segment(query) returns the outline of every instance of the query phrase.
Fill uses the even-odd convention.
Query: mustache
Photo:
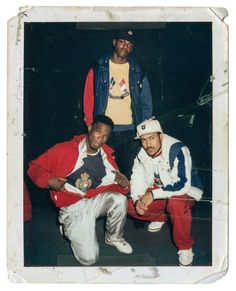
[[[153,147],[149,147],[145,150],[154,149]]]

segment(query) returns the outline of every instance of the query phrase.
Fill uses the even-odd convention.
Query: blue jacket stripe
[[[178,154],[177,157],[179,161],[178,166],[178,177],[181,179],[177,182],[173,184],[175,185],[167,185],[166,187],[162,187],[162,190],[167,191],[173,192],[181,190],[183,187],[184,189],[185,184],[187,181],[185,167],[185,158],[182,149],[181,149]]]

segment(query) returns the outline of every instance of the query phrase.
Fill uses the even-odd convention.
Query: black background
[[[165,132],[182,141],[189,147],[195,164],[198,169],[204,185],[204,194],[202,202],[195,209],[194,215],[202,221],[211,219],[211,204],[207,201],[211,200],[212,178],[212,110],[211,101],[202,106],[197,105],[197,101],[200,95],[211,94],[212,86],[210,79],[212,72],[212,30],[211,23],[199,22],[137,23],[64,23],[25,23],[24,32],[24,165],[25,181],[29,190],[33,208],[33,223],[42,228],[42,232],[46,231],[52,233],[52,241],[57,234],[53,234],[54,225],[49,229],[42,226],[43,217],[50,214],[43,214],[42,209],[55,209],[49,198],[47,190],[38,189],[29,179],[26,174],[27,164],[54,144],[70,139],[75,135],[87,131],[83,121],[83,110],[82,106],[83,90],[86,75],[90,67],[99,57],[113,51],[112,40],[115,36],[118,29],[122,28],[133,29],[136,36],[136,43],[134,47],[133,56],[138,63],[142,66],[148,77],[153,97],[153,113],[160,121]],[[44,256],[43,264],[50,264],[48,246],[45,252],[46,256],[40,254],[41,247],[45,242],[39,243],[43,236],[37,236],[33,225],[29,225],[25,235],[25,243],[26,265],[38,265]],[[200,265],[209,264],[209,259],[204,252],[206,246],[202,245],[202,256],[199,260]],[[59,246],[55,246],[54,257],[58,252]]]
[[[25,23],[24,76],[24,122],[25,144],[25,163],[34,158],[54,144],[70,138],[74,135],[86,130],[83,121],[82,100],[84,84],[87,72],[96,59],[112,50],[112,39],[116,34],[116,30],[122,26],[134,29],[136,36],[136,44],[134,49],[133,56],[144,69],[149,79],[154,103],[153,114],[161,121],[165,132],[183,140],[191,149],[192,143],[191,139],[193,134],[199,135],[193,143],[209,134],[209,126],[211,122],[211,107],[207,105],[200,107],[195,104],[212,71],[212,52],[211,23],[178,23],[134,23],[130,24],[108,23]],[[191,138],[184,134],[174,121],[180,114],[187,115],[191,110],[195,112],[201,111],[196,132],[190,134]],[[202,143],[196,157],[197,161],[202,150],[206,152]],[[207,139],[206,146],[211,142]]]

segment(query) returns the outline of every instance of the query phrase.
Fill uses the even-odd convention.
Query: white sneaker
[[[131,254],[133,251],[132,247],[131,246],[128,242],[127,243],[123,237],[122,239],[115,241],[109,241],[106,237],[105,239],[105,243],[108,245],[116,247],[119,252],[127,254]]]
[[[194,253],[192,252],[192,248],[191,248],[187,250],[180,250],[178,251],[179,257],[179,265],[182,266],[190,266],[192,265]]]
[[[156,232],[160,231],[165,222],[166,221],[161,222],[155,221],[156,222],[151,222],[148,226],[148,231],[151,232]]]

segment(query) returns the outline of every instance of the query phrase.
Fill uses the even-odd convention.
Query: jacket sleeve
[[[92,124],[93,120],[94,102],[94,72],[92,68],[91,68],[88,73],[87,77],[86,78],[84,90],[83,101],[84,119],[85,122],[87,126],[90,126]]]
[[[175,195],[181,195],[186,194],[188,193],[191,186],[191,157],[189,151],[187,147],[183,147],[185,148],[181,148],[176,157],[174,163],[174,165],[171,171],[170,175],[176,178],[176,182],[161,187],[157,189],[152,190],[153,195],[155,200],[156,199],[167,198],[171,197]]]
[[[141,97],[142,102],[143,120],[144,120],[148,119],[152,117],[153,110],[152,97],[149,82],[147,76],[145,76],[142,82],[142,86]]]
[[[140,198],[138,197],[144,195],[146,191],[149,187],[147,180],[145,169],[138,157],[136,157],[134,161],[133,170],[132,168],[133,173],[132,174],[130,183],[131,191],[131,197],[134,203]]]
[[[39,187],[42,188],[48,188],[48,182],[51,178],[55,176],[53,172],[53,165],[54,165],[58,155],[57,148],[57,146],[54,146],[46,152],[41,155],[36,159],[32,161],[29,163],[29,167],[27,172],[32,181]]]

